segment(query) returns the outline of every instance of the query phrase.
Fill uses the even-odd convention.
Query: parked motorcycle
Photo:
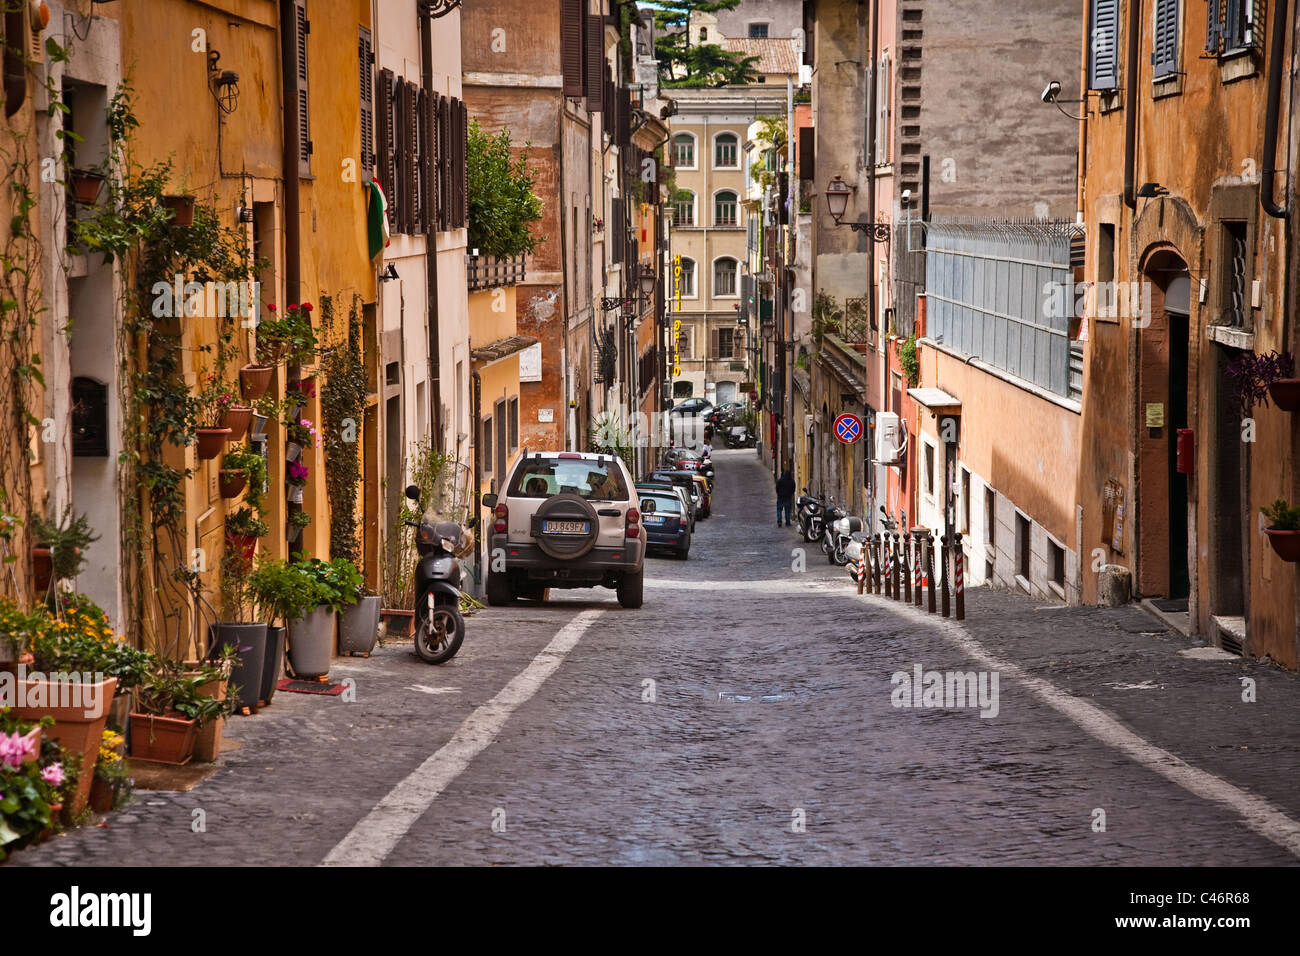
[[[821,521],[824,506],[820,498],[808,494],[808,489],[804,488],[802,493],[796,501],[796,515],[800,533],[804,540],[810,543],[821,539],[822,529]]]
[[[854,539],[854,535],[861,535],[863,531],[863,523],[860,518],[850,515],[842,509],[836,508],[828,513],[823,550],[827,552],[828,562],[840,566],[844,566],[849,562],[848,547]]]
[[[431,510],[425,512],[420,521],[405,521],[406,525],[416,528],[415,543],[419,557],[415,569],[415,588],[414,641],[416,653],[426,662],[432,664],[444,663],[456,655],[465,637],[465,623],[460,610],[462,572],[458,556],[465,543],[465,533],[456,521],[440,520]],[[405,491],[406,497],[418,503],[421,494],[417,485],[409,485]]]
[[[728,448],[753,448],[756,444],[756,437],[743,425],[727,428],[725,439]]]
[[[827,555],[829,563],[835,563],[835,534],[834,523],[847,516],[847,512],[834,504],[834,498],[830,497],[824,510],[822,518],[822,534],[820,544],[822,551]]]

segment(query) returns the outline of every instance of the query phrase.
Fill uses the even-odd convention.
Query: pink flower
[[[29,754],[34,753],[35,741],[15,732],[8,735],[0,734],[0,765],[13,769],[19,768]]]
[[[65,779],[64,771],[61,763],[55,763],[43,768],[41,772],[42,777],[47,783],[56,788],[62,785]]]

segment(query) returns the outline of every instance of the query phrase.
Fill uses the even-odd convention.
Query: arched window
[[[738,168],[738,137],[733,133],[719,133],[714,140],[714,168]]]
[[[689,190],[678,190],[673,202],[673,225],[678,226],[695,226],[695,207],[696,197],[694,193]]]
[[[694,168],[696,164],[695,155],[695,149],[696,139],[694,135],[687,133],[680,133],[673,137],[673,166],[680,168]]]
[[[716,193],[714,199],[715,203],[714,226],[737,226],[737,195],[734,191],[724,190]]]
[[[695,260],[682,256],[681,263],[680,289],[682,297],[694,298],[696,294],[695,289]],[[678,277],[674,276],[674,287],[671,293],[676,294],[675,282]]]
[[[735,258],[724,257],[714,261],[713,296],[732,296],[737,295],[737,272],[738,264]]]

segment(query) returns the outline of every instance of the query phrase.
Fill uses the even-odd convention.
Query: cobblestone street
[[[1137,609],[1061,608],[986,589],[970,592],[965,625],[947,623],[876,597],[858,597],[846,575],[813,549],[799,573],[795,529],[774,529],[772,484],[752,451],[718,452],[714,516],[699,526],[689,561],[649,561],[644,609],[621,610],[610,591],[561,591],[548,603],[477,612],[461,654],[445,667],[426,667],[404,643],[385,644],[371,659],[337,660],[330,676],[356,679],[356,701],[283,693],[257,718],[234,718],[225,731],[240,747],[223,756],[217,772],[189,793],[143,792],[104,827],[88,826],[15,856],[10,865],[304,864],[384,861],[389,864],[696,864],[701,863],[1258,865],[1294,863],[1299,852],[1300,688],[1296,676],[1261,664],[1202,653]],[[891,674],[923,670],[999,671],[997,711],[894,707]],[[574,644],[547,652],[548,675],[519,692],[514,681],[563,628],[585,612]],[[417,778],[376,814],[371,810],[413,772]],[[1256,681],[1257,703],[1242,702],[1243,677]],[[204,810],[206,831],[191,829],[195,809]]]

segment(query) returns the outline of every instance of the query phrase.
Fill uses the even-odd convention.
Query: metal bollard
[[[955,620],[964,620],[964,557],[962,547],[962,536],[959,532],[954,535],[955,540],[953,557],[954,567]]]
[[[878,595],[883,595],[881,540],[879,532],[872,535],[872,562],[873,592]]]
[[[902,546],[903,550],[902,573],[904,586],[905,602],[911,605],[913,598],[913,587],[911,566],[912,562],[911,543],[910,537],[905,530],[902,534]]]
[[[914,603],[916,607],[922,607],[922,551],[923,547],[922,540],[922,531],[914,528],[912,532],[913,542],[913,559]]]
[[[890,539],[887,531],[881,534],[881,558],[882,594],[886,597],[892,597],[892,592],[890,583],[892,576],[892,563],[890,555]]]
[[[855,574],[857,587],[857,594],[861,596],[864,592],[865,582],[866,544],[864,541],[860,550]]]
[[[940,558],[942,575],[941,588],[941,611],[944,618],[950,617],[950,602],[948,584],[948,539],[946,535],[940,537]]]
[[[901,590],[901,564],[900,559],[899,536],[898,531],[893,531],[892,536],[893,559],[892,566],[892,586],[893,590],[892,595],[895,601],[900,600]]]
[[[928,612],[932,614],[936,611],[934,554],[934,536],[928,529],[925,533],[926,544],[925,549],[926,571],[928,582]]]

